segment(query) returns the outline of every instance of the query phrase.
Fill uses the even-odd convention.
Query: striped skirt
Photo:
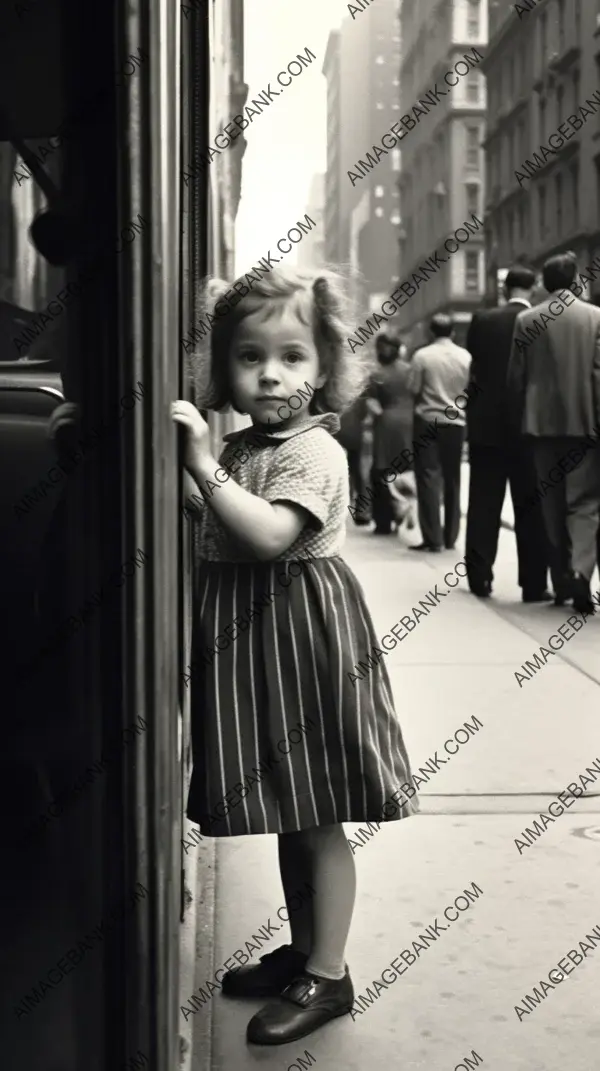
[[[186,815],[206,834],[216,836],[291,832],[334,823],[388,820],[382,810],[396,791],[411,778],[408,756],[394,708],[388,672],[382,661],[361,679],[356,676],[355,665],[378,642],[361,587],[349,567],[339,556],[296,561],[241,563],[202,562],[197,573],[192,640],[191,684],[193,769]],[[391,820],[417,812],[416,797],[399,810],[393,806]]]

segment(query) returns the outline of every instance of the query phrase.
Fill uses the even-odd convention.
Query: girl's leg
[[[312,864],[313,912],[313,944],[305,966],[283,991],[279,999],[267,1005],[250,1020],[247,1030],[247,1040],[256,1044],[285,1044],[308,1035],[332,1019],[348,1013],[354,1002],[354,991],[350,976],[345,973],[345,949],[354,905],[356,880],[353,856],[340,824],[280,836],[279,843],[284,842],[282,854],[282,873],[288,862],[287,852],[300,844],[310,851]],[[290,909],[290,923],[295,916]]]
[[[315,891],[313,899],[313,944],[306,968],[307,972],[326,979],[339,980],[345,977],[345,952],[354,906],[356,890],[356,873],[353,855],[341,824],[307,830],[305,835],[311,847],[312,861],[312,885]]]
[[[298,894],[308,885],[314,887],[313,881],[311,852],[303,833],[295,833],[279,834],[278,840],[279,866],[289,920],[293,949],[307,956],[311,954],[313,939],[313,911],[312,898],[302,899],[302,906],[298,909]]]

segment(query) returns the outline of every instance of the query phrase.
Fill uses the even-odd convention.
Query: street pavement
[[[194,1014],[195,1054],[206,1054],[212,1071],[243,1071],[251,1067],[339,1069],[391,1069],[440,1071],[479,1066],[499,1071],[587,1071],[599,1067],[600,913],[600,778],[530,845],[514,843],[551,801],[600,757],[600,615],[586,624],[555,656],[519,686],[514,674],[573,612],[544,605],[523,606],[517,586],[514,535],[503,528],[492,600],[481,601],[470,595],[464,579],[451,592],[444,579],[463,558],[464,531],[455,551],[433,556],[408,551],[403,537],[380,538],[350,527],[345,555],[364,587],[378,635],[382,636],[435,586],[447,593],[385,659],[414,774],[437,754],[447,759],[421,788],[421,814],[406,821],[389,823],[376,832],[348,825],[358,871],[358,894],[347,954],[356,995],[365,994],[362,1013],[340,1018],[302,1041],[270,1049],[246,1046],[244,1026],[261,1004],[227,1000],[218,993]],[[278,875],[275,836],[217,841],[213,948],[202,947],[196,984],[200,986],[275,913],[284,902]],[[475,716],[481,724],[450,758],[443,744]],[[438,938],[412,962],[412,942],[438,919]],[[442,913],[465,890],[471,890],[470,906],[449,923]],[[392,985],[389,966],[405,949],[409,967]],[[281,930],[261,952],[289,939],[286,926]]]

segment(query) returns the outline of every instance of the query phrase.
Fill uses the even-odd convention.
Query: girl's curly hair
[[[345,278],[339,269],[302,269],[291,267],[277,267],[270,270],[234,305],[224,298],[225,293],[239,293],[247,284],[244,274],[233,284],[214,278],[206,279],[201,296],[201,309],[213,319],[210,332],[210,348],[191,354],[192,368],[198,391],[196,404],[201,408],[217,410],[230,406],[238,411],[234,403],[228,376],[227,356],[235,334],[244,318],[270,304],[273,311],[291,302],[298,317],[307,326],[311,326],[320,361],[320,371],[327,376],[323,387],[315,390],[310,403],[310,412],[343,412],[360,396],[376,364],[366,348],[353,355],[346,342],[354,330],[349,302],[344,291]]]

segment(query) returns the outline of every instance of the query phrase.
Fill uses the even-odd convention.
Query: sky
[[[326,170],[326,84],[322,69],[329,33],[340,26],[348,11],[347,3],[337,0],[245,0],[245,82],[249,86],[248,103],[270,84],[273,90],[282,88],[276,82],[278,73],[285,70],[290,61],[307,48],[317,57],[252,122],[244,132],[248,143],[242,166],[242,197],[236,223],[236,274],[247,270],[276,244],[297,221],[304,218],[311,179],[314,173]],[[293,250],[289,255],[289,264],[295,263]]]

